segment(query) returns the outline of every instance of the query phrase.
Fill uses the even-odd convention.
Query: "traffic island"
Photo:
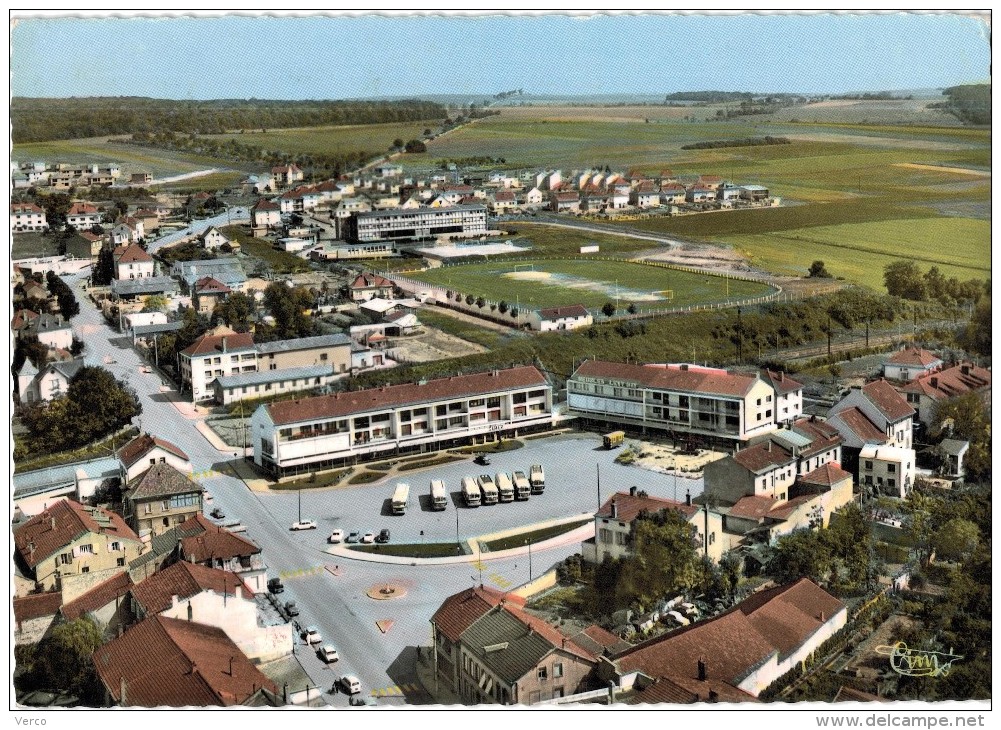
[[[401,598],[407,595],[407,590],[402,586],[398,584],[379,584],[372,587],[366,591],[366,595],[370,598],[376,600],[389,600]]]

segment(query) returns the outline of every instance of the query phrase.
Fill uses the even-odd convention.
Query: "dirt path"
[[[895,163],[894,166],[919,170],[940,172],[956,174],[970,175],[980,177],[991,177],[991,172],[967,168],[951,167],[913,163]]]
[[[465,322],[505,334],[513,334],[516,330],[485,318],[481,318],[452,309],[444,307],[436,307],[433,311],[457,320]]]

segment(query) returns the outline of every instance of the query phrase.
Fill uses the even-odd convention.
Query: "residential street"
[[[472,509],[458,507],[460,536],[465,538],[597,508],[596,464],[600,464],[602,500],[614,490],[636,485],[658,496],[672,497],[690,486],[693,496],[701,491],[701,480],[679,479],[612,463],[617,452],[601,450],[597,436],[560,436],[528,442],[524,449],[494,455],[490,467],[480,467],[466,461],[417,472],[406,477],[413,487],[410,511],[403,517],[389,517],[385,504],[397,479],[346,489],[326,489],[302,493],[303,517],[318,520],[317,531],[291,532],[288,527],[298,516],[298,496],[296,491],[265,493],[251,491],[228,466],[237,454],[216,450],[194,426],[204,415],[166,388],[157,373],[141,373],[143,363],[126,338],[110,328],[80,288],[87,273],[67,279],[81,300],[81,312],[74,320],[74,329],[87,344],[87,362],[106,367],[138,391],[144,409],[137,426],[176,444],[190,456],[195,474],[228,518],[238,519],[248,528],[248,536],[261,546],[271,576],[283,576],[286,600],[296,600],[301,611],[300,625],[317,624],[325,641],[336,644],[342,659],[328,668],[304,645],[297,647],[302,662],[318,686],[327,691],[339,675],[352,672],[361,679],[364,694],[386,695],[379,701],[391,704],[430,702],[413,673],[416,647],[430,642],[430,617],[447,596],[479,582],[503,588],[513,588],[529,580],[528,556],[484,561],[482,575],[474,564],[415,566],[348,560],[325,553],[326,537],[334,527],[362,530],[392,529],[393,543],[455,540],[457,494],[461,475],[526,469],[531,462],[547,465],[547,491],[526,501]],[[431,476],[444,479],[453,498],[446,512],[431,512],[420,508]],[[552,565],[580,549],[574,542],[555,548],[532,551],[532,575],[537,577]],[[405,588],[406,596],[385,601],[371,600],[365,591],[388,582]],[[347,705],[346,695],[324,696],[331,704]],[[385,634],[375,622],[392,621]],[[569,456],[575,450],[588,457]]]

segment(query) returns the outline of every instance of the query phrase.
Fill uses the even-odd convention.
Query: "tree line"
[[[11,100],[12,137],[15,144],[63,139],[144,133],[151,134],[168,131],[199,134],[215,134],[238,130],[353,124],[379,124],[445,118],[448,110],[440,104],[416,99],[391,101],[347,100],[210,100],[204,101],[157,99],[141,97],[100,97],[51,99],[16,97]]]

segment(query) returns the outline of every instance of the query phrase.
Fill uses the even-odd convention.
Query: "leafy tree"
[[[48,635],[40,641],[34,657],[33,676],[44,683],[47,688],[65,690],[78,696],[85,705],[93,706],[100,705],[103,698],[103,686],[98,677],[92,659],[92,654],[104,643],[98,626],[86,617],[55,626]]]
[[[937,266],[932,266],[923,276],[927,296],[933,300],[942,301],[949,298],[947,279],[942,275]]]
[[[142,406],[135,393],[102,367],[85,366],[76,373],[70,382],[67,392],[69,404],[67,417],[77,431],[76,444],[89,443],[125,425],[142,413]]]
[[[213,315],[214,319],[220,320],[238,332],[248,332],[250,327],[250,319],[255,311],[255,306],[251,297],[242,292],[233,292],[227,298],[216,305]]]
[[[508,303],[503,300],[498,303],[498,310],[502,315],[508,311],[509,307]]]
[[[465,303],[470,306],[474,303],[475,299],[472,294],[468,294],[465,298]]]
[[[886,265],[884,269],[884,283],[887,290],[890,295],[916,301],[922,301],[927,299],[926,283],[916,263],[910,260],[899,260]]]
[[[51,230],[56,231],[63,229],[66,225],[67,219],[67,214],[72,205],[72,200],[69,195],[62,193],[54,193],[40,198],[38,202],[39,206],[45,210],[47,222]]]
[[[635,304],[636,303],[630,302],[628,306],[627,307],[627,312],[630,314],[634,314],[637,312],[637,308]]]
[[[992,327],[991,304],[990,298],[986,299],[977,304],[972,317],[961,338],[962,345],[971,352],[988,357],[992,355]]]
[[[19,371],[25,360],[30,360],[35,367],[40,370],[47,364],[49,351],[47,346],[40,342],[36,335],[25,335],[15,340],[15,348],[13,358],[13,368],[14,372]]]
[[[408,153],[424,153],[427,149],[425,143],[420,140],[414,139],[406,142],[405,151]]]
[[[74,335],[72,339],[72,343],[70,349],[70,353],[74,356],[78,356],[83,352],[85,345],[84,341],[80,339]]]
[[[961,518],[953,518],[948,521],[937,530],[932,540],[937,556],[949,560],[961,560],[970,556],[978,547],[980,540],[980,531],[975,523]]]
[[[481,296],[476,299],[476,306],[481,309],[486,305],[486,300]]]
[[[510,315],[513,319],[517,319],[519,315],[519,311],[517,307],[512,307],[510,310]]]
[[[806,529],[795,531],[780,538],[774,549],[774,555],[769,564],[769,572],[773,574],[780,583],[789,582],[805,576],[822,583],[830,573],[832,566],[830,551],[821,539],[820,533]]]
[[[78,314],[80,309],[79,305],[73,292],[69,285],[52,271],[48,271],[46,277],[47,287],[50,293],[56,297],[60,312],[67,320]]]
[[[313,307],[313,297],[306,289],[300,287],[290,288],[281,282],[276,282],[269,285],[264,293],[264,304],[275,320],[275,328],[278,339],[289,339],[309,336],[314,333],[314,324],[307,311]]]
[[[824,261],[820,260],[816,260],[809,266],[808,276],[812,278],[832,278],[832,276],[825,267]]]
[[[157,294],[158,295],[152,295],[146,298],[142,311],[145,312],[161,312],[167,309],[168,305],[168,301],[165,296]]]
[[[403,148],[404,146],[404,142],[401,138],[397,138],[393,140],[392,148],[396,149]]]
[[[699,583],[702,577],[702,565],[696,545],[696,528],[687,522],[677,510],[666,510],[653,515],[641,514],[635,525],[632,554],[623,560],[615,594],[618,605],[634,605],[647,608],[660,598],[671,593],[687,590]]]
[[[603,306],[601,312],[607,317],[612,317],[616,311],[616,307],[614,303],[610,302],[606,302]]]

